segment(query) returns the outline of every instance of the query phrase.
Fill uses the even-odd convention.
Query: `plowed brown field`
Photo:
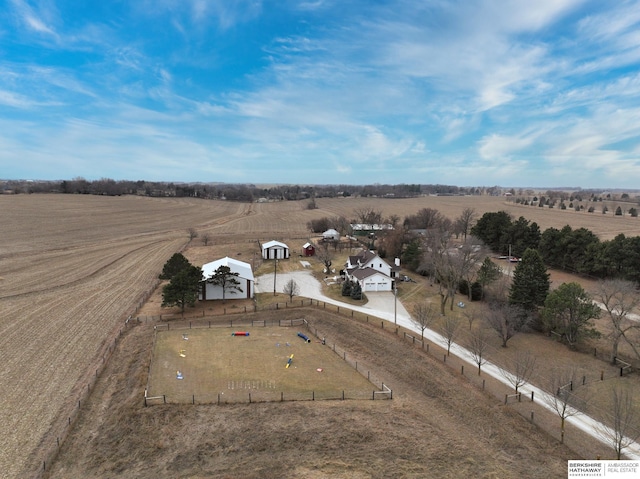
[[[306,223],[313,218],[342,215],[352,219],[355,209],[366,207],[382,211],[385,216],[396,214],[402,218],[423,208],[433,208],[454,219],[464,208],[473,207],[479,214],[504,209],[516,217],[521,215],[539,224],[542,229],[570,224],[574,227],[585,227],[607,239],[622,231],[628,235],[640,235],[640,221],[635,218],[519,206],[494,197],[431,197],[403,200],[355,198],[317,200],[318,210],[307,210],[307,201],[245,204],[189,199],[164,199],[59,195],[0,196],[0,401],[4,407],[0,419],[0,478],[31,477],[42,465],[42,442],[76,406],[80,392],[102,361],[105,351],[126,319],[153,289],[165,261],[189,242],[188,227],[211,236],[211,254],[221,250],[217,245],[285,238],[306,238]],[[207,250],[197,238],[195,242],[204,258]]]

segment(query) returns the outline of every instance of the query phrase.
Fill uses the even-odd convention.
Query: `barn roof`
[[[232,273],[238,273],[239,277],[253,281],[254,281],[253,273],[250,264],[226,257],[203,265],[202,269],[204,278],[208,278],[221,266],[227,266]]]
[[[288,246],[284,243],[277,241],[273,240],[262,244],[262,249],[266,249],[275,247],[279,247],[288,249]]]

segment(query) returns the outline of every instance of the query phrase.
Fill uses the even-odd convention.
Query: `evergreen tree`
[[[351,298],[357,300],[361,300],[362,298],[362,290],[360,285],[357,281],[353,283],[351,294]]]
[[[509,239],[507,233],[512,228],[512,220],[510,215],[504,211],[498,212],[486,212],[471,229],[471,234],[480,239],[493,251],[506,253],[508,250]]]
[[[342,296],[351,296],[352,288],[352,282],[349,280],[345,280],[342,286],[342,290],[341,292]]]
[[[578,283],[572,282],[563,284],[549,294],[545,302],[542,315],[546,328],[559,334],[572,349],[580,339],[586,336],[599,336],[590,320],[600,318],[600,309],[593,301],[589,294]]]
[[[192,265],[190,265],[173,275],[169,283],[164,286],[162,292],[163,301],[162,302],[162,307],[172,307],[176,306],[180,307],[182,316],[184,312],[186,306],[194,307],[198,297],[199,290],[202,279],[202,272],[200,268]]]
[[[500,267],[496,264],[487,256],[484,260],[478,271],[477,277],[477,281],[481,287],[481,295],[480,299],[483,299],[484,295],[484,288],[488,285],[497,280],[501,277],[502,271]]]
[[[228,266],[221,265],[214,271],[210,277],[206,279],[207,282],[221,287],[222,291],[222,297],[224,303],[226,300],[226,291],[241,291],[240,281],[237,279],[240,273],[232,272]]]
[[[191,266],[192,266],[185,256],[180,253],[175,253],[165,264],[162,272],[159,278],[165,280],[170,280],[175,275],[182,270]]]
[[[421,243],[419,239],[415,239],[408,243],[402,255],[403,262],[406,266],[406,267],[412,271],[417,271],[419,267],[421,260],[422,254],[421,247]]]
[[[517,265],[513,273],[513,278],[509,294],[509,303],[521,307],[527,311],[536,311],[538,307],[543,306],[548,294],[550,286],[549,275],[541,256],[536,249],[526,249],[521,260]]]

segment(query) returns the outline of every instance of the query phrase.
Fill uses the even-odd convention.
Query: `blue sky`
[[[321,184],[438,183],[466,186],[579,186],[585,188],[640,188],[640,2],[620,0],[467,0],[379,1],[317,0],[113,0],[83,2],[56,0],[0,0],[0,179],[32,179],[109,178],[130,180]]]

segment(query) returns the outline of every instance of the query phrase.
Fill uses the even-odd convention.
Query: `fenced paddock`
[[[314,335],[305,320],[270,321],[257,320],[212,326],[210,322],[163,325],[157,325],[147,387],[144,400],[146,406],[163,403],[220,404],[309,400],[392,399],[392,390],[382,383],[377,384],[370,372],[362,368],[340,348]],[[300,337],[299,332],[307,337],[308,341]],[[234,333],[250,333],[244,335]]]

